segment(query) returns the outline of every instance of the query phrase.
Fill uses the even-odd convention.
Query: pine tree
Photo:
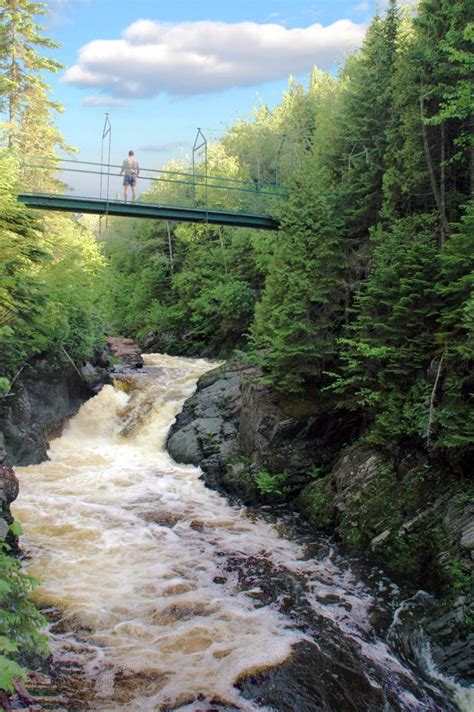
[[[45,116],[62,109],[59,104],[48,99],[47,95],[49,88],[43,78],[43,71],[56,72],[64,65],[53,59],[41,56],[36,47],[50,49],[58,47],[57,43],[43,35],[44,28],[35,22],[34,17],[47,13],[47,5],[29,0],[0,0],[0,81],[2,89],[1,107],[7,118],[7,130],[9,146],[16,147],[22,152],[29,151],[31,135],[21,130],[22,122],[38,112],[43,116],[43,122],[46,126],[50,122]],[[43,154],[53,150],[56,144],[62,144],[58,133],[50,132],[48,144],[42,146]]]
[[[376,16],[369,27],[361,52],[348,60],[343,73],[343,80],[346,85],[343,93],[341,114],[336,125],[339,136],[336,142],[336,148],[339,154],[334,162],[336,167],[335,178],[339,185],[341,205],[347,227],[348,236],[354,243],[354,249],[367,238],[369,228],[378,222],[383,197],[382,188],[387,142],[386,132],[393,119],[393,98],[392,81],[396,64],[396,56],[400,19],[395,0],[391,0],[385,17]]]
[[[441,379],[436,390],[433,387],[432,414],[429,436],[433,447],[447,452],[452,462],[458,464],[471,458],[474,440],[474,410],[472,406],[472,395],[474,390],[474,204],[471,200],[460,223],[454,229],[439,257],[440,265],[440,276],[436,288],[442,302],[436,336],[443,359],[440,368]]]
[[[356,299],[354,320],[347,328],[341,341],[344,378],[336,382],[335,389],[344,392],[343,405],[363,411],[365,420],[374,423],[374,437],[381,442],[388,442],[408,433],[417,438],[421,438],[425,428],[428,411],[423,404],[427,397],[428,387],[426,373],[432,359],[437,353],[434,337],[440,300],[436,292],[437,264],[437,239],[434,219],[413,216],[401,219],[389,227],[375,229],[371,237],[372,249],[372,264],[370,273]]]
[[[332,364],[337,352],[336,337],[344,312],[344,291],[342,287],[345,265],[340,225],[334,203],[326,193],[326,177],[318,167],[318,160],[313,154],[306,161],[292,183],[289,200],[281,219],[281,228],[261,301],[257,306],[254,326],[252,332],[255,349],[262,352],[259,360],[278,390],[300,393],[306,387],[324,379],[324,372]]]
[[[399,215],[432,211],[437,214],[439,225],[439,241],[441,247],[451,229],[448,223],[460,219],[459,207],[470,194],[469,172],[472,167],[472,102],[469,110],[469,70],[473,63],[468,61],[470,45],[469,18],[473,19],[473,5],[471,0],[453,3],[448,0],[426,0],[421,2],[411,30],[406,32],[394,82],[395,112],[399,119],[390,129],[389,169],[385,178],[386,200],[384,208],[386,216],[391,219]]]

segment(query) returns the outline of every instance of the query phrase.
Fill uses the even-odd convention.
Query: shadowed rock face
[[[259,380],[260,372],[246,370],[241,385],[241,395],[242,405],[240,417],[239,440],[242,452],[253,461],[257,462],[271,473],[278,473],[286,469],[293,473],[307,470],[316,462],[320,462],[335,453],[350,437],[352,425],[344,415],[338,413],[332,414],[326,413],[298,418],[288,416],[274,401],[270,388]]]
[[[26,367],[12,389],[12,395],[0,400],[0,463],[11,465],[28,465],[37,463],[47,459],[48,441],[60,435],[65,423],[87,399],[98,393],[105,383],[112,383],[110,373],[112,369],[111,354],[121,363],[115,370],[143,367],[143,362],[138,345],[130,339],[116,338],[109,337],[107,347],[97,347],[90,359],[60,368],[53,368],[48,360],[34,361]]]
[[[0,429],[4,437],[4,463],[10,465],[17,464],[26,465],[39,462],[47,458],[48,441],[59,435],[66,420],[77,411],[83,401],[93,394],[72,366],[58,370],[44,370],[40,368],[23,376],[16,383],[12,397],[4,399],[0,413]]]
[[[89,360],[69,364],[60,368],[55,368],[48,359],[34,360],[26,366],[12,388],[12,392],[0,400],[0,462],[9,465],[28,465],[37,463],[47,459],[47,450],[49,441],[59,436],[66,422],[87,399],[99,392],[104,384],[113,382],[110,375],[111,366],[109,349],[98,347]]]
[[[286,415],[272,400],[270,389],[258,380],[259,372],[231,363],[216,369],[200,379],[196,393],[188,400],[169,433],[167,445],[168,451],[176,461],[201,466],[205,482],[214,488],[222,488],[237,495],[249,503],[259,500],[255,479],[262,467],[272,473],[279,473],[286,469],[293,480],[309,469],[313,463],[332,450],[336,451],[350,432],[338,418],[325,415],[297,419]]]
[[[432,465],[422,450],[407,447],[395,468],[380,449],[363,444],[344,449],[344,443],[350,441],[351,435],[340,414],[293,418],[286,415],[273,400],[269,388],[258,379],[258,373],[237,364],[227,364],[201,377],[196,392],[186,403],[170,432],[167,447],[174,460],[201,466],[206,484],[237,496],[246,503],[262,503],[262,495],[257,486],[257,479],[262,469],[275,473],[286,471],[290,494],[290,505],[304,514],[314,529],[334,534],[351,550],[383,565],[397,578],[433,590],[439,590],[444,574],[454,563],[459,569],[459,585],[472,574],[474,567],[474,496],[469,497],[455,478],[450,481]],[[445,605],[438,603],[429,612],[417,614],[432,638],[434,658],[442,670],[467,682],[472,681],[472,658],[474,636],[468,634],[463,621],[474,615],[472,591]],[[311,479],[308,475],[312,464],[325,466],[326,476]]]

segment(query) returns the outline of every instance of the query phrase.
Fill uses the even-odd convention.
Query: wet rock
[[[323,595],[316,595],[316,599],[320,602],[326,604],[339,604],[344,603],[343,599],[339,596],[335,594],[327,594]]]
[[[226,469],[226,464],[237,448],[238,422],[241,407],[239,386],[242,366],[230,364],[224,368],[220,367],[206,374],[199,380],[196,392],[186,403],[184,409],[178,416],[168,435],[167,448],[171,456],[178,462],[189,464],[200,465],[203,471],[205,481],[213,487],[222,487],[222,477]]]
[[[217,584],[223,584],[227,582],[227,578],[223,576],[216,576],[213,578],[213,582]]]
[[[111,383],[111,379],[107,370],[107,369],[98,366],[94,366],[91,362],[86,362],[84,365],[80,366],[79,371],[83,382],[90,390],[94,394],[99,392],[105,383]]]
[[[148,512],[144,512],[140,515],[145,521],[163,526],[172,528],[181,518],[169,512],[150,511]]]
[[[243,678],[236,685],[245,697],[255,701],[258,706],[267,706],[280,712],[333,712],[337,710],[364,710],[364,712],[387,712],[400,709],[395,690],[387,689],[373,681],[374,671],[370,669],[370,677],[359,666],[356,653],[338,646],[334,642],[332,652],[327,648],[323,649],[313,643],[304,642],[296,645],[290,659],[281,665],[266,671],[258,671]],[[431,710],[439,712],[454,712],[454,708],[434,704]]]
[[[12,468],[0,466],[0,502],[2,505],[8,505],[17,498],[19,491],[19,485],[18,480],[15,475]]]
[[[203,458],[203,454],[196,430],[192,425],[189,425],[171,434],[168,439],[167,445],[168,451],[175,461],[185,464],[190,464],[199,465]]]
[[[134,368],[142,368],[144,363],[140,352],[140,348],[132,339],[116,337],[107,337],[107,343],[114,357],[122,363]]]

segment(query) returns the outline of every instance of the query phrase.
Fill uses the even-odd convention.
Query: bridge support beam
[[[135,202],[125,203],[121,201],[46,194],[31,194],[26,193],[18,195],[18,201],[29,207],[54,211],[81,213],[151,219],[156,220],[178,221],[252,228],[256,229],[277,230],[279,225],[271,216],[248,213],[239,213],[230,211],[210,210],[199,208],[160,205]]]

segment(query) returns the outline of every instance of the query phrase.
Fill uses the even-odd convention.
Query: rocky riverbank
[[[97,348],[91,358],[74,363],[64,351],[62,366],[55,366],[47,359],[37,360],[26,365],[13,384],[11,391],[0,399],[0,542],[6,543],[13,555],[21,554],[18,544],[18,525],[14,526],[10,505],[18,497],[19,487],[12,465],[28,465],[46,460],[49,440],[59,436],[66,423],[86,400],[100,391],[103,385],[112,382],[111,371],[124,372],[144,366],[138,346],[129,339],[109,338],[103,348]],[[41,671],[28,671],[27,685],[20,679],[16,679],[12,695],[0,689],[0,707],[7,710],[20,708],[34,712],[52,709],[65,712],[67,699],[60,691],[67,691],[69,679],[73,672],[68,665],[65,671],[51,660],[40,660]]]
[[[52,367],[48,360],[39,360],[27,365],[14,384],[10,393],[3,397],[0,403],[0,462],[10,465],[26,465],[39,462],[47,458],[47,447],[50,440],[59,435],[67,419],[75,413],[83,402],[96,393],[105,382],[110,382],[108,354],[104,353],[82,364],[74,364],[67,361],[61,367]]]
[[[0,540],[7,536],[9,545],[16,546],[16,538],[11,534],[9,527],[13,521],[10,510],[10,503],[17,497],[18,487],[12,466],[33,464],[46,460],[49,441],[59,435],[69,418],[77,412],[82,403],[99,391],[105,383],[112,383],[111,372],[139,368],[144,364],[138,347],[131,339],[109,338],[104,347],[97,348],[90,359],[75,363],[64,353],[62,366],[55,366],[47,359],[37,360],[27,364],[13,384],[11,391],[0,399]]]
[[[333,534],[347,550],[381,565],[410,591],[420,587],[437,595],[418,615],[431,638],[435,661],[445,674],[455,676],[465,684],[473,682],[474,636],[472,629],[474,610],[472,579],[474,567],[474,501],[472,485],[430,461],[426,453],[414,447],[408,447],[396,462],[387,451],[365,443],[352,424],[341,416],[322,414],[296,418],[288,415],[273,401],[271,391],[261,382],[258,372],[236,364],[226,364],[201,378],[196,392],[187,402],[168,436],[168,450],[175,460],[202,466],[204,480],[209,486],[232,494],[249,504],[287,503],[302,514],[315,529]]]
[[[0,464],[11,465],[28,465],[46,460],[48,442],[59,435],[68,419],[77,412],[82,403],[99,391],[105,383],[112,383],[111,372],[142,367],[143,361],[138,346],[130,339],[109,337],[104,346],[97,348],[89,359],[74,363],[65,352],[61,356],[62,365],[56,366],[48,359],[38,359],[27,364],[14,383],[10,393],[0,398]]]

